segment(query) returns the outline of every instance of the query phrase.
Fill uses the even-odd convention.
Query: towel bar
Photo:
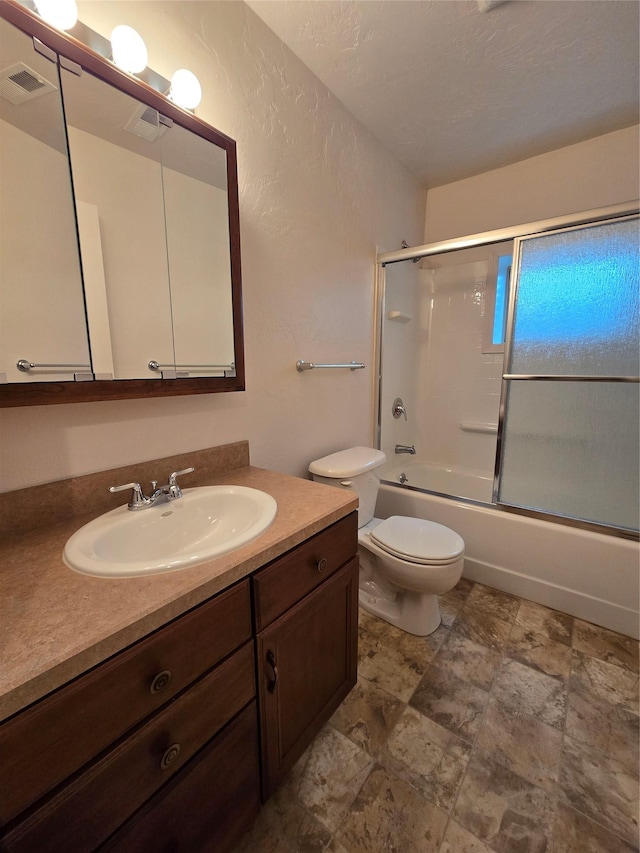
[[[357,369],[363,369],[366,365],[363,363],[353,361],[349,363],[323,364],[316,363],[299,360],[296,364],[296,368],[299,373],[308,370],[316,368],[347,368],[353,371]]]
[[[223,373],[228,374],[235,373],[235,364],[217,364],[213,365],[201,364],[162,364],[155,360],[151,360],[148,364],[150,370],[163,373],[168,371],[174,373],[178,372],[191,373]]]
[[[19,370],[23,372],[28,372],[33,369],[37,370],[44,369],[50,370],[61,373],[74,373],[80,371],[91,371],[91,365],[85,364],[74,364],[62,363],[58,364],[50,363],[33,363],[26,359],[20,359],[16,365]]]

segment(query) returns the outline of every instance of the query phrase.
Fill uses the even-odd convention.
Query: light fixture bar
[[[68,33],[105,59],[111,59],[111,45],[109,39],[103,36],[78,20],[72,29]],[[148,85],[156,91],[164,95],[169,91],[171,84],[169,80],[148,66],[135,77]],[[37,10],[33,0],[19,0],[20,4],[30,11],[37,14]]]

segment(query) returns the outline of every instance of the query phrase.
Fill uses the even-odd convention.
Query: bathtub
[[[402,464],[397,459],[392,467],[386,465],[381,478],[383,482],[394,483],[402,483],[410,488],[415,488],[444,496],[455,496],[469,500],[492,504],[493,477],[467,470],[447,468],[419,460],[409,456]]]
[[[468,475],[447,471],[416,461],[414,473],[411,459],[384,472],[376,506],[376,516],[384,518],[394,515],[403,515],[431,520],[452,528],[465,539],[465,577],[633,637],[639,638],[640,556],[637,542],[548,521],[535,519],[477,501],[487,501],[486,483],[472,485]],[[447,482],[468,493],[466,499],[423,493],[417,483],[421,478],[434,491],[443,492]],[[397,477],[402,471],[408,476],[406,487],[391,481],[392,472]]]

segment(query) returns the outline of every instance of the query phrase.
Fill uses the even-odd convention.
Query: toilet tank
[[[338,487],[352,489],[357,495],[359,500],[358,519],[358,527],[362,527],[373,518],[380,480],[378,470],[386,461],[385,453],[377,449],[358,446],[334,453],[310,463],[309,470],[315,481]]]

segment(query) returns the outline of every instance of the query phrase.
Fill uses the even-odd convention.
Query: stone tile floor
[[[360,610],[359,682],[263,810],[236,853],[545,853],[630,853],[638,850],[638,669],[638,643],[630,638],[463,578],[454,590],[441,598],[442,625],[427,639],[409,635]]]

